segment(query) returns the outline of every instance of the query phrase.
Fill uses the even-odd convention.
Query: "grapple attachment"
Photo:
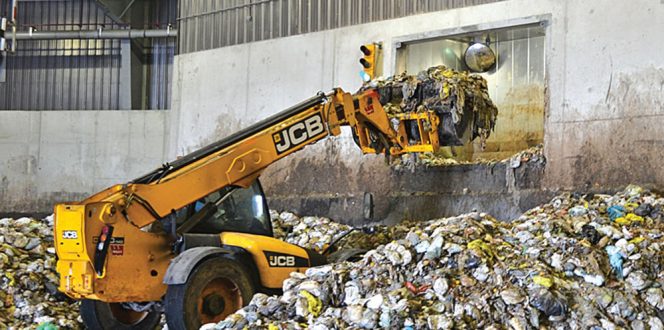
[[[390,118],[394,118],[403,123],[410,137],[419,139],[428,127],[408,121],[414,118],[432,118],[434,114],[438,119],[438,125],[434,126],[440,146],[459,146],[464,145],[478,137],[484,142],[494,129],[498,110],[489,97],[486,80],[478,75],[470,75],[464,72],[460,72],[441,66],[431,68],[416,75],[402,74],[382,80],[374,80],[364,85],[362,89],[373,89],[378,93],[380,102]]]

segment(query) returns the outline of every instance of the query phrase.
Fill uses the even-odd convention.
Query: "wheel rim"
[[[231,280],[226,278],[216,278],[208,283],[204,288],[198,298],[198,309],[199,318],[202,324],[219,322],[242,307],[243,303],[241,292],[237,284]]]
[[[124,308],[121,304],[117,303],[110,303],[109,306],[112,314],[117,321],[123,324],[128,325],[135,325],[141,322],[148,314],[148,312],[137,312],[130,309]]]

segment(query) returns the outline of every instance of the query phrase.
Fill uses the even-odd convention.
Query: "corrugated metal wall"
[[[149,77],[148,78],[148,109],[170,109],[171,101],[173,61],[176,52],[177,40],[173,38],[156,38],[151,40],[151,53],[148,60]],[[153,28],[164,29],[176,22],[177,12],[177,1],[171,0],[167,1],[157,0],[150,20],[153,24],[144,28]]]
[[[177,40],[170,38],[161,38],[159,39],[153,39],[152,51],[148,64],[149,71],[148,86],[149,90],[148,99],[148,109],[170,109],[171,101],[172,78],[173,66],[173,61],[175,54]]]
[[[22,40],[17,43],[17,52],[7,58],[7,78],[5,83],[0,83],[0,109],[19,110],[117,109],[120,62],[120,40]],[[96,29],[102,26],[106,29],[124,28],[103,13],[92,0],[70,0],[68,1],[20,1],[18,14],[19,30],[26,31],[30,26],[42,31],[87,30]],[[7,7],[9,0],[2,0],[3,12]]]
[[[127,108],[128,101],[120,98],[127,97],[121,91],[121,87],[131,83],[120,77],[131,77],[131,73],[120,72],[131,68],[121,68],[121,40],[20,40],[17,45],[17,53],[8,56],[6,66],[6,82],[0,84],[0,110],[113,110]],[[60,31],[104,29],[126,29],[128,25],[114,21],[94,0],[22,0],[19,4],[19,31],[26,31],[31,27],[44,31]],[[137,108],[158,109],[170,109],[172,65],[176,44],[176,40],[163,38],[141,42],[141,61],[145,62],[146,69],[142,84],[146,86],[131,92],[147,94],[147,101]],[[154,11],[146,19],[145,28],[163,28],[176,22],[177,1],[156,1]],[[0,15],[5,16],[10,0],[0,0]]]
[[[180,53],[185,53],[256,41],[288,36],[401,17],[416,14],[495,2],[503,0],[181,0],[179,24],[180,28],[179,49]]]

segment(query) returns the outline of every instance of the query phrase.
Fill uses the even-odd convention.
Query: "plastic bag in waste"
[[[320,313],[322,308],[322,304],[321,300],[317,297],[316,297],[307,291],[301,289],[300,294],[306,298],[307,302],[307,308],[309,312],[310,313],[315,316],[318,316]]]
[[[541,289],[532,294],[531,297],[530,304],[534,307],[541,311],[548,316],[563,316],[567,309],[567,304],[564,298],[555,295],[550,291],[546,289]]]

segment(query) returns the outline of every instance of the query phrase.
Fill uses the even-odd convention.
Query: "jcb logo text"
[[[300,145],[306,141],[322,133],[325,131],[321,115],[320,114],[316,114],[307,118],[288,127],[273,135],[273,139],[277,153],[277,154],[281,154],[291,149]]]
[[[284,256],[282,255],[278,256],[274,255],[269,257],[269,265],[273,267],[294,267],[295,265],[295,257],[293,256]]]

